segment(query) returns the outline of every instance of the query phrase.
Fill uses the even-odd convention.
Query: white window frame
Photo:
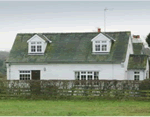
[[[42,42],[39,41],[35,42],[37,41],[33,41],[31,42],[30,43],[30,53],[43,53],[43,51]],[[32,46],[35,46],[35,51],[32,51]],[[42,47],[39,49],[42,51],[37,51],[39,50],[38,47]]]
[[[19,70],[19,80],[31,80],[31,70]]]
[[[94,80],[99,80],[99,71],[76,71],[74,72],[75,76],[75,79],[78,80],[85,81],[83,80],[87,81],[85,80],[89,81]],[[96,82],[94,82],[94,85],[98,85],[98,83]],[[91,78],[91,76],[92,76],[92,77]]]
[[[134,71],[134,80],[135,80],[139,81],[140,79],[140,71]]]
[[[108,41],[104,40],[96,40],[98,41],[94,41],[94,46],[93,44],[94,48],[93,50],[95,50],[92,52],[108,52]]]

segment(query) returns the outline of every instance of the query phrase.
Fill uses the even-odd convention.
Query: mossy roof
[[[128,70],[131,69],[146,69],[146,67],[148,56],[146,55],[130,55],[128,65]]]
[[[143,46],[143,43],[133,43],[133,48],[134,54],[141,54]]]
[[[36,34],[34,33],[26,33],[20,34],[22,33],[17,34],[17,35],[11,50],[7,62],[22,63],[113,63],[120,63],[125,60],[125,59],[129,37],[132,34],[128,31],[124,32],[106,32],[105,34],[109,35],[111,37],[117,41],[114,41],[111,47],[111,50],[109,54],[93,54],[92,51],[92,44],[91,40],[100,33],[96,32],[80,33],[41,33],[41,35],[45,35],[46,37],[52,41],[52,43],[48,43],[44,55],[28,55],[28,45],[27,41],[33,36]]]

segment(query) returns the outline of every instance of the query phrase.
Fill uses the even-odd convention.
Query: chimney
[[[98,32],[101,32],[101,28],[98,28]]]
[[[133,35],[133,38],[139,39],[140,37],[140,35]]]

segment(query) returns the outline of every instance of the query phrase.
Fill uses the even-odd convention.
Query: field
[[[78,116],[116,116],[114,115],[123,116],[146,116],[146,115],[150,116],[150,101],[119,101],[109,100],[111,101],[105,100],[99,100],[93,101],[94,100],[89,101],[83,100],[70,101],[72,100],[67,101],[59,100],[60,101],[54,100],[56,101],[48,100],[0,100],[0,116],[67,116],[71,115]]]

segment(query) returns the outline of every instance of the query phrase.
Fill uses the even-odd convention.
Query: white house
[[[148,60],[146,55],[144,55],[140,52],[134,55],[135,48],[133,48],[132,38],[131,36],[131,32],[127,31],[123,32],[97,32],[75,33],[49,33],[31,34],[27,33],[21,34],[17,34],[15,41],[12,48],[8,59],[6,63],[7,67],[7,79],[10,80],[70,80],[92,80],[96,79],[103,80],[143,80],[149,76],[149,67]]]

